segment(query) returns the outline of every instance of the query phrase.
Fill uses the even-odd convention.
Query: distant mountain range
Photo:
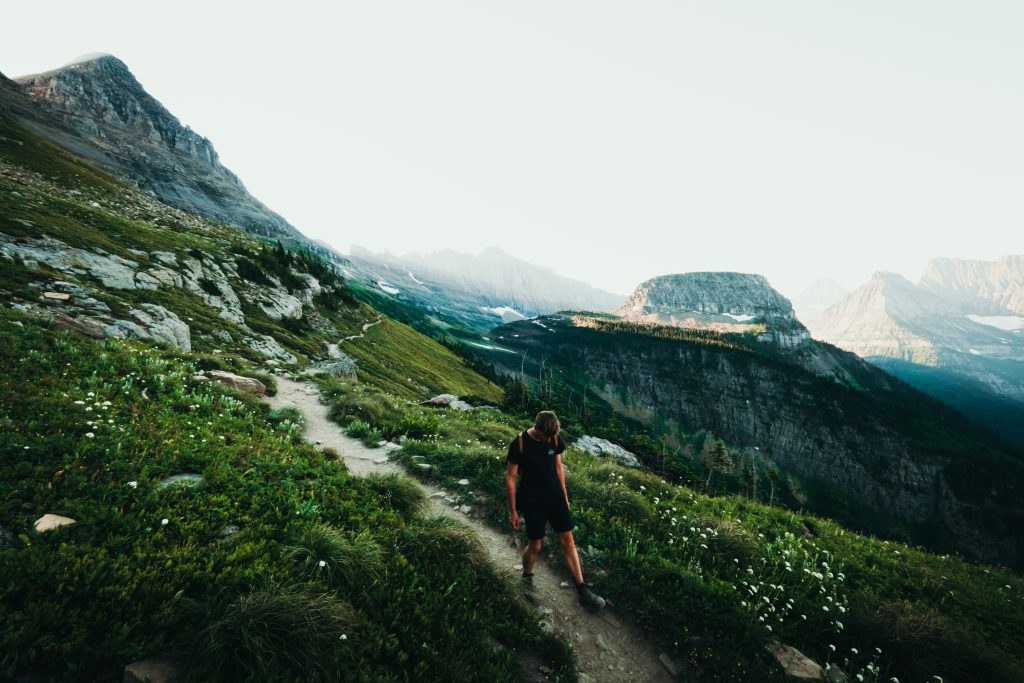
[[[9,110],[22,124],[82,158],[93,163],[173,207],[265,237],[313,246],[297,229],[250,194],[236,175],[222,165],[211,142],[184,125],[144,89],[125,64],[110,54],[86,55],[52,71],[3,80]]]
[[[456,324],[479,334],[505,322],[547,314],[566,309],[577,310],[608,311],[622,304],[624,296],[607,292],[512,256],[496,247],[487,248],[477,255],[445,249],[431,254],[413,254],[397,256],[387,252],[378,254],[356,245],[349,256],[348,275],[370,285],[380,294],[418,308],[433,316],[441,325]]]
[[[824,315],[809,326],[814,336],[860,355],[965,412],[1018,443],[1024,443],[1024,256],[1008,256],[992,261],[944,258],[932,260],[917,285],[896,273],[876,273],[870,281],[827,310]]]

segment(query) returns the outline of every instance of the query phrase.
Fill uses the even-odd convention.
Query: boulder
[[[126,666],[123,677],[123,683],[173,683],[184,678],[184,668],[180,660],[173,657],[159,656],[136,661]]]
[[[147,339],[163,342],[181,350],[191,351],[190,328],[176,314],[161,306],[149,303],[144,303],[129,311],[130,319],[112,321],[104,330],[111,336]]]
[[[447,407],[463,411],[472,410],[473,406],[465,401],[461,401],[458,396],[450,394],[441,394],[421,403],[424,405],[435,407]]]
[[[107,336],[104,327],[100,325],[85,319],[77,319],[62,313],[54,313],[52,317],[55,330],[71,332],[85,338],[95,340],[99,340],[103,339]]]
[[[622,447],[607,440],[596,437],[585,435],[576,441],[573,445],[579,449],[597,456],[607,457],[611,457],[619,464],[627,467],[640,468],[640,463],[636,456]]]
[[[34,526],[35,530],[40,533],[52,530],[64,526],[68,526],[76,524],[77,520],[67,517],[49,513],[44,515],[35,521]]]
[[[213,370],[206,373],[210,378],[226,385],[244,392],[251,393],[260,397],[264,396],[266,389],[265,384],[254,378],[241,376],[230,372],[218,370]]]
[[[263,335],[258,337],[254,336],[245,338],[243,342],[256,352],[270,358],[273,358],[287,364],[296,364],[298,358],[283,348],[275,338],[269,335]]]
[[[70,299],[70,294],[63,292],[58,292],[48,291],[43,293],[43,298],[50,301],[65,302]]]
[[[788,677],[803,681],[825,681],[825,673],[822,667],[795,648],[784,644],[778,641],[772,641],[767,648],[782,668]]]

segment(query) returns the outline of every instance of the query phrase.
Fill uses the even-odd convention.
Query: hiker
[[[507,488],[510,504],[510,518],[513,529],[519,530],[520,512],[525,516],[528,542],[523,552],[523,583],[530,588],[533,584],[533,566],[541,547],[547,522],[558,533],[567,564],[575,581],[581,604],[599,608],[605,606],[606,601],[595,593],[585,584],[572,532],[573,525],[560,455],[566,448],[565,441],[559,436],[560,422],[553,411],[541,411],[536,417],[534,426],[521,433],[510,443],[507,458]],[[519,478],[518,492],[516,485],[517,474]]]

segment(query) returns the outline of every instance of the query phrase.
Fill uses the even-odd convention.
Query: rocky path
[[[674,677],[659,659],[659,653],[644,638],[621,619],[611,607],[595,612],[586,611],[580,606],[563,562],[560,548],[545,548],[535,567],[535,589],[529,596],[552,631],[571,642],[577,654],[577,665],[581,681],[640,682],[673,681]],[[359,475],[375,472],[401,472],[402,468],[388,460],[386,448],[373,449],[346,435],[328,416],[327,407],[319,401],[319,392],[314,384],[277,377],[278,395],[266,399],[272,407],[295,406],[304,414],[306,420],[305,437],[321,447],[330,447],[340,453],[350,471]],[[476,518],[455,511],[445,500],[444,492],[423,486],[435,512],[460,518],[475,530],[495,565],[510,569],[521,569],[518,537],[510,531],[499,532]],[[538,672],[533,680],[545,680]]]

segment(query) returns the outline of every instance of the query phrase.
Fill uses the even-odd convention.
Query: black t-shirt
[[[538,442],[525,431],[513,439],[509,446],[507,461],[518,465],[518,472],[520,477],[519,486],[516,497],[517,505],[534,500],[542,500],[550,498],[557,500],[563,498],[564,494],[556,472],[557,455],[565,451],[566,447],[565,440],[559,435],[549,442]],[[522,437],[523,452],[519,450],[519,436]]]

